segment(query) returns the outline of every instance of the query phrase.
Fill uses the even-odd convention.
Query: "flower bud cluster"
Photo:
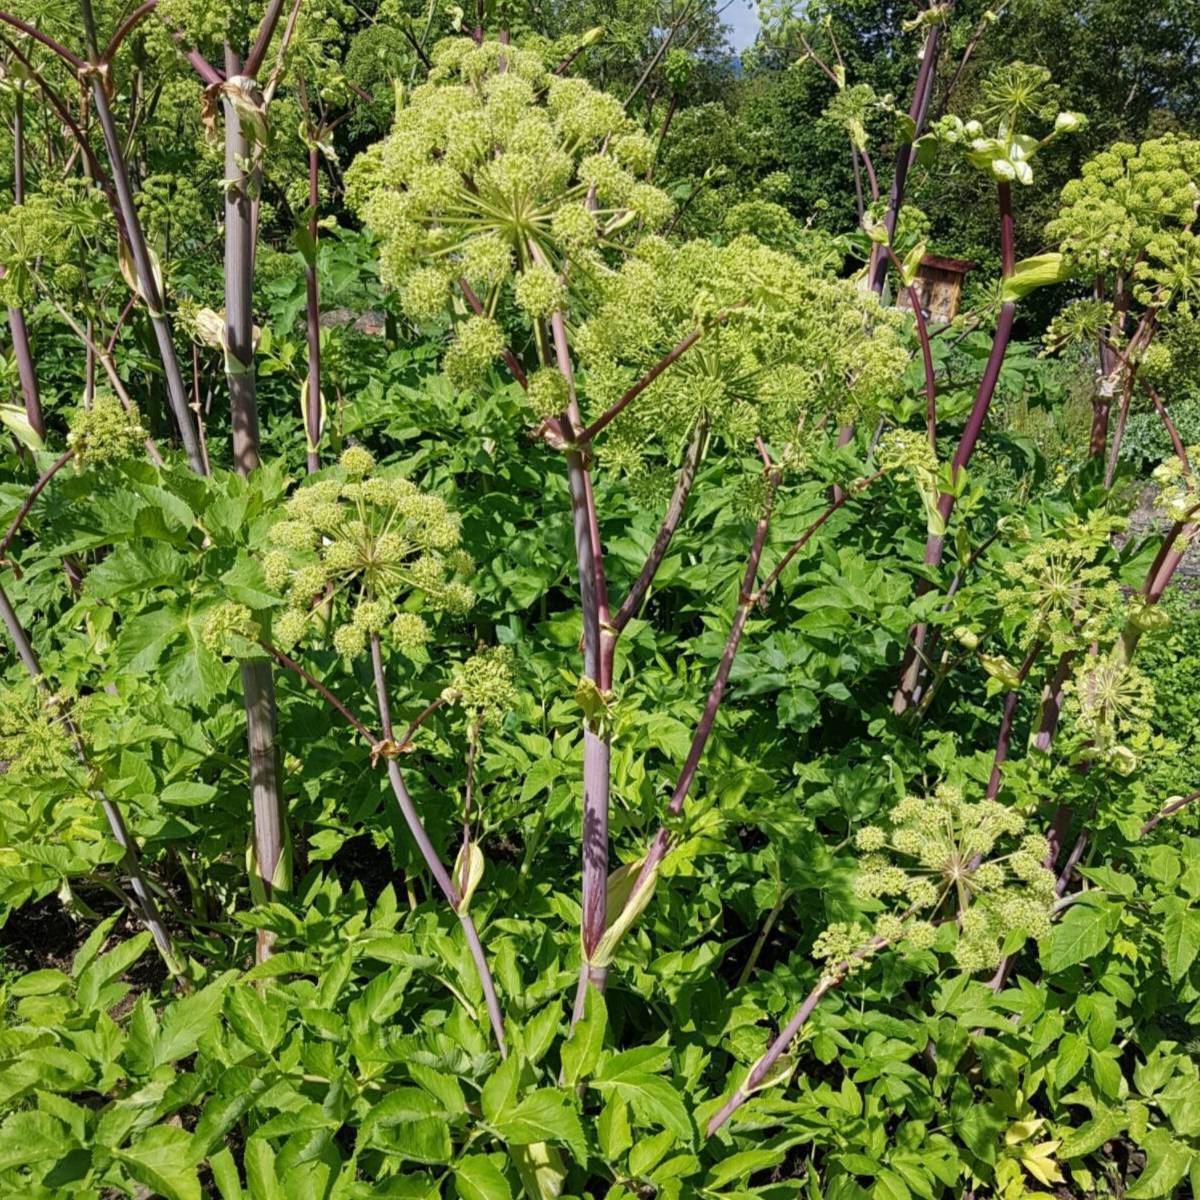
[[[1084,520],[1076,520],[1020,545],[1020,554],[1002,567],[1009,582],[996,593],[996,604],[1012,618],[1015,613],[1022,616],[1021,645],[1026,648],[1040,641],[1058,655],[1082,648],[1101,638],[1108,624],[1121,605],[1121,589],[1110,554],[1113,535],[1127,527],[1126,519],[1093,512]]]
[[[267,585],[282,594],[288,607],[273,621],[273,640],[285,649],[317,634],[332,613],[334,648],[347,657],[363,652],[371,635],[382,635],[407,653],[424,646],[431,635],[424,617],[412,609],[418,602],[435,612],[466,613],[474,603],[474,594],[463,580],[475,570],[469,555],[461,550],[458,522],[440,498],[423,493],[407,479],[376,474],[373,457],[363,447],[351,447],[341,456],[341,478],[320,479],[299,489],[286,503],[284,517],[269,531],[273,548],[262,561]]]
[[[141,456],[147,435],[136,408],[126,409],[118,398],[102,392],[94,396],[90,408],[81,406],[71,420],[67,443],[74,454],[77,467],[115,463],[127,459]]]
[[[855,883],[855,893],[865,900],[892,900],[905,906],[905,915],[886,914],[876,920],[873,936],[888,944],[903,940],[914,948],[928,949],[935,940],[935,922],[957,929],[953,953],[958,966],[972,972],[996,965],[1001,960],[1004,941],[1016,931],[1038,939],[1048,932],[1055,882],[1053,873],[1044,866],[1047,848],[1043,835],[1027,833],[1025,818],[1017,811],[995,800],[968,801],[959,787],[943,783],[931,796],[907,796],[893,808],[886,825],[867,825],[857,831],[855,845],[862,854]],[[821,943],[814,953],[832,963],[837,954],[846,955],[844,929]],[[864,945],[863,930],[854,930],[856,945]]]
[[[481,648],[479,652],[454,667],[447,693],[453,700],[467,711],[473,722],[481,725],[500,720],[516,703],[517,693],[514,681],[514,656],[511,648],[503,645],[491,648]]]

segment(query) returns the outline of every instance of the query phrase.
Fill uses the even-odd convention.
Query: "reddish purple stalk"
[[[139,287],[146,305],[163,367],[168,400],[178,426],[186,455],[193,470],[198,474],[204,474],[204,462],[188,403],[186,390],[176,354],[169,322],[136,206],[123,152],[99,66],[100,62],[91,0],[79,0],[89,57],[94,65],[89,71],[93,104],[102,132],[126,237],[134,263]]]
[[[992,347],[969,416],[952,460],[952,476],[955,480],[969,463],[975,451],[988,414],[1012,335],[1015,318],[1015,305],[1012,301],[1003,303]],[[893,709],[899,716],[920,699],[923,664],[922,652],[928,633],[928,626],[922,622],[913,628],[901,672],[901,682],[893,698]],[[1002,181],[998,186],[1002,278],[1009,279],[1015,266],[1015,244],[1011,184]],[[935,568],[941,564],[944,546],[944,533],[931,533],[927,539],[924,556],[925,566]],[[957,500],[952,492],[945,492],[939,497],[938,510],[945,530]],[[917,596],[924,595],[932,585],[923,577],[917,584]]]
[[[27,420],[39,438],[44,439],[46,431],[40,400],[36,371],[23,310],[15,305],[7,308],[11,337]],[[23,205],[25,198],[24,94],[19,84],[15,93],[13,136],[14,173],[13,198],[15,206]]]
[[[306,263],[306,319],[308,354],[308,369],[306,401],[307,471],[312,474],[321,468],[319,447],[322,435],[322,412],[320,342],[320,306],[316,256],[318,240],[317,206],[319,202],[318,148],[311,144],[308,151],[309,163],[309,229],[311,262]]]
[[[613,626],[619,634],[639,610],[670,545],[683,513],[694,482],[707,432],[707,422],[703,417],[698,420],[690,441],[662,522],[643,567],[613,619]]]
[[[468,912],[463,908],[461,895],[437,854],[405,786],[402,774],[394,755],[387,758],[388,775],[398,807],[430,873],[458,918],[479,977],[492,1029],[502,1057],[508,1056],[501,1011],[490,970],[475,926]],[[371,634],[371,656],[383,738],[389,743],[394,737],[390,703],[380,641],[378,634]]]
[[[73,452],[69,450],[61,455],[37,480],[14,518],[0,543],[0,565],[4,562],[6,554],[13,540],[32,508],[37,498],[51,480],[73,457]]]
[[[1139,832],[1139,837],[1144,837],[1156,827],[1161,821],[1200,799],[1200,789],[1186,796],[1173,801],[1164,806],[1158,813],[1144,824]]]
[[[1020,690],[1043,647],[1043,643],[1039,641],[1032,646],[1017,672],[1017,685],[1007,693],[989,782],[985,794],[987,799],[994,799],[1000,790],[1003,764],[1007,760]]]

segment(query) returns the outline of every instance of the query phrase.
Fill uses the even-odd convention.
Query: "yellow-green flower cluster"
[[[10,777],[21,775],[47,776],[61,771],[71,759],[72,749],[69,733],[61,717],[56,716],[57,700],[48,705],[31,690],[5,688],[0,691],[0,762],[5,763],[5,774]]]
[[[880,467],[910,481],[918,491],[925,512],[928,532],[940,537],[945,531],[943,519],[938,508],[940,496],[939,481],[939,465],[926,433],[898,428],[890,430],[881,437],[877,449],[877,460]]]
[[[219,656],[236,656],[244,647],[244,643],[257,641],[261,631],[250,609],[244,605],[232,602],[222,602],[210,609],[206,616],[202,637],[205,646],[213,653]]]
[[[1191,320],[1200,297],[1200,239],[1190,228],[1178,231],[1160,232],[1147,242],[1144,259],[1136,264],[1134,294],[1141,303],[1165,309],[1172,304],[1182,317]],[[1196,195],[1200,201],[1200,188]]]
[[[890,899],[906,906],[903,915],[887,914],[876,921],[873,936],[891,943],[903,938],[922,946],[932,945],[932,922],[939,921],[957,929],[953,957],[964,970],[975,971],[994,966],[1002,960],[1002,946],[1011,933],[1021,931],[1035,939],[1048,933],[1055,883],[1054,874],[1043,865],[1048,845],[1042,835],[1026,833],[1026,820],[1019,812],[995,800],[968,801],[958,787],[942,783],[931,796],[908,796],[893,808],[887,826],[865,826],[856,833],[856,846],[863,853],[855,883],[856,894],[868,900]],[[841,934],[833,939],[835,952],[841,949]],[[834,961],[823,942],[821,957]],[[858,944],[864,944],[863,931],[857,931]]]
[[[1173,523],[1186,522],[1194,519],[1196,506],[1200,504],[1200,487],[1193,476],[1185,471],[1179,459],[1174,456],[1165,460],[1154,469],[1153,477],[1160,488],[1154,502],[1156,508]],[[1187,447],[1188,459],[1193,462],[1200,461],[1200,446]]]
[[[1110,565],[1099,561],[1110,547],[1113,534],[1128,525],[1125,519],[1093,512],[1086,520],[1075,520],[1041,538],[1024,542],[1019,556],[1003,565],[1010,584],[996,592],[996,604],[1008,614],[1023,614],[1020,644],[1026,648],[1040,641],[1057,656],[1084,647],[1099,639],[1121,602],[1120,585]]]
[[[94,397],[90,408],[81,406],[71,420],[67,443],[74,454],[77,467],[107,464],[141,456],[147,435],[136,408],[126,409],[118,398],[102,392]]]
[[[454,667],[450,685],[445,694],[467,711],[474,723],[481,725],[500,720],[516,703],[517,693],[514,683],[514,658],[512,650],[505,645],[483,650]]]
[[[348,657],[364,651],[370,635],[383,635],[404,651],[413,651],[428,642],[429,628],[421,614],[410,609],[418,601],[430,610],[462,614],[471,608],[475,595],[463,580],[475,567],[460,547],[459,524],[440,498],[423,493],[409,480],[375,474],[373,457],[363,447],[351,447],[341,457],[342,478],[321,479],[301,488],[286,502],[284,518],[269,533],[274,547],[263,561],[266,582],[284,597],[288,608],[273,621],[273,640],[285,649],[319,633],[332,618],[334,649]]]
[[[1110,303],[1095,299],[1081,299],[1069,303],[1053,317],[1044,339],[1047,354],[1060,351],[1072,346],[1093,347],[1099,337],[1104,336],[1113,344],[1119,346],[1121,338],[1114,308]]]
[[[542,50],[455,37],[434,46],[428,81],[407,95],[392,133],[358,158],[347,172],[347,200],[381,238],[381,272],[385,283],[400,289],[402,305],[415,320],[426,320],[447,307],[454,283],[461,278],[483,293],[487,313],[493,314],[520,269],[515,289],[518,305],[537,317],[566,302],[560,278],[568,258],[593,261],[602,245],[616,245],[620,230],[636,237],[637,227],[655,228],[670,218],[673,206],[664,192],[640,180],[653,160],[653,145],[617,100],[582,80],[553,76]]]
[[[1084,757],[1102,760],[1120,774],[1129,774],[1136,768],[1137,760],[1133,747],[1142,744],[1149,730],[1149,719],[1154,709],[1154,691],[1150,680],[1137,668],[1114,652],[1105,656],[1085,657],[1075,675],[1065,686],[1067,697],[1066,711],[1074,726],[1089,741]]]
[[[870,412],[895,393],[908,358],[899,317],[849,282],[828,276],[746,236],[722,246],[692,241],[676,247],[657,237],[646,237],[618,268],[584,284],[587,316],[574,331],[573,347],[581,367],[581,402],[590,421],[606,410],[680,342],[699,333],[699,339],[635,399],[610,426],[600,447],[602,461],[631,475],[653,466],[666,447],[672,453],[702,417],[712,433],[739,450],[752,449],[756,434],[766,439],[775,460],[792,469],[803,465],[819,418],[852,419]]]
[[[1172,247],[1161,240],[1165,233],[1168,242],[1193,223],[1200,192],[1200,141],[1170,135],[1138,145],[1117,142],[1084,164],[1080,177],[1063,186],[1060,215],[1048,225],[1048,232],[1083,277],[1122,271],[1132,276],[1135,263],[1149,253],[1157,261],[1170,261]]]
[[[91,185],[64,181],[56,184],[51,177],[20,205],[7,206],[0,214],[0,264],[5,268],[0,283],[0,298],[5,304],[18,305],[29,299],[33,289],[32,269],[38,269],[46,279],[68,289],[78,283],[78,261],[90,239],[103,237],[110,221],[101,192]]]

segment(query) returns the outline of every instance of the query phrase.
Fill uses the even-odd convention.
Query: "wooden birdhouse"
[[[953,259],[927,253],[922,260],[914,286],[920,298],[922,309],[930,324],[948,324],[958,312],[965,275],[975,264],[969,261]],[[899,308],[911,308],[908,289],[900,289],[897,302]]]

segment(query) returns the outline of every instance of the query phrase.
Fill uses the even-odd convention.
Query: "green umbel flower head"
[[[994,800],[967,801],[959,787],[943,784],[930,796],[909,796],[895,806],[886,825],[860,827],[855,844],[863,854],[855,884],[856,893],[865,900],[893,900],[904,906],[903,914],[884,914],[873,927],[831,925],[813,949],[835,975],[862,962],[873,951],[903,940],[914,949],[929,949],[935,938],[935,922],[956,930],[953,954],[960,967],[972,972],[995,966],[1002,958],[1002,945],[1017,930],[1037,939],[1048,933],[1055,886],[1054,874],[1043,865],[1047,848],[1044,836],[1027,832],[1025,818],[1017,811]]]
[[[429,81],[410,92],[391,134],[358,158],[348,170],[347,198],[381,239],[381,264],[384,281],[401,289],[404,307],[419,320],[443,309],[457,278],[482,291],[490,314],[518,270],[523,272],[516,300],[531,313],[542,315],[563,301],[561,277],[567,257],[586,255],[602,242],[616,246],[619,229],[630,239],[637,234],[630,219],[654,228],[670,218],[674,206],[664,192],[638,180],[652,157],[653,146],[617,100],[581,80],[553,76],[542,53],[520,47],[455,37],[434,46]]]
[[[81,407],[72,419],[67,441],[74,454],[77,466],[109,464],[141,456],[147,435],[136,408],[126,409],[117,397],[107,394],[99,394],[94,397],[90,408]]]
[[[284,517],[270,531],[273,548],[263,559],[265,581],[285,598],[288,608],[273,620],[273,639],[285,649],[317,634],[329,604],[334,614],[333,645],[347,658],[362,652],[373,633],[391,639],[398,648],[410,652],[424,645],[430,635],[424,616],[408,609],[417,603],[434,612],[466,613],[475,597],[462,578],[474,569],[469,557],[459,549],[459,523],[440,498],[423,493],[407,479],[375,475],[373,457],[362,447],[350,447],[340,460],[344,479],[322,479],[301,488],[286,503]]]
[[[1063,186],[1059,216],[1049,224],[1047,231],[1057,242],[1082,279],[1120,272],[1132,277],[1136,266],[1140,279],[1153,283],[1154,272],[1165,271],[1179,258],[1182,233],[1194,224],[1200,192],[1200,141],[1170,135],[1138,145],[1117,142],[1084,164],[1080,177]]]

